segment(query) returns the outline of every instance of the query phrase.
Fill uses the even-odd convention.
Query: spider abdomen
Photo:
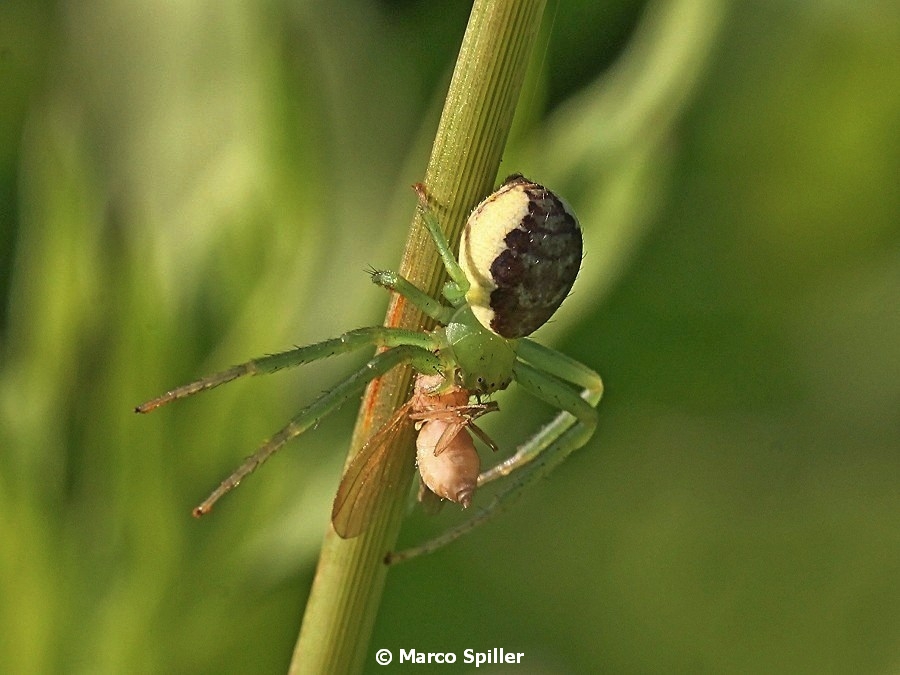
[[[582,238],[577,219],[565,203],[551,191],[515,173],[499,189],[478,205],[469,218],[461,240],[459,262],[471,284],[466,299],[476,317],[486,328],[507,339],[528,336],[549,319],[569,293],[580,268],[582,256]]]

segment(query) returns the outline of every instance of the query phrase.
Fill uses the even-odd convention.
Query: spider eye
[[[579,270],[582,257],[582,235],[576,218],[564,201],[548,189],[515,173],[495,192],[478,205],[468,219],[460,245],[460,263],[471,285],[466,298],[475,316],[487,328],[508,340],[529,335],[549,319],[569,293]]]

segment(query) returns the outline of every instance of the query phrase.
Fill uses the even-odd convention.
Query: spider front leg
[[[562,410],[556,417],[519,448],[513,456],[478,477],[479,486],[519,469],[513,476],[514,480],[495,494],[490,502],[469,519],[426,543],[403,551],[387,554],[385,564],[395,564],[417,556],[433,552],[457,539],[502,511],[529,486],[547,475],[573,452],[583,446],[595,432],[598,418],[596,408],[602,395],[603,385],[598,374],[571,358],[529,340],[520,342],[520,356],[534,363],[541,363],[545,371],[518,360],[514,369],[517,382],[534,396]],[[567,382],[583,387],[579,395]]]
[[[317,343],[254,359],[220,372],[199,379],[190,383],[176,388],[135,408],[136,413],[147,413],[167,403],[208,390],[241,377],[272,373],[278,370],[306,364],[322,359],[368,347],[396,347],[402,345],[414,345],[430,351],[432,347],[430,338],[421,332],[397,328],[379,326],[356,329],[334,338]]]
[[[255,470],[286,443],[315,425],[324,417],[353,397],[361,393],[368,383],[401,364],[410,364],[418,371],[427,373],[440,372],[441,360],[429,350],[414,344],[398,346],[376,355],[360,369],[310,404],[299,413],[283,428],[262,445],[254,454],[249,457],[211,493],[209,497],[193,510],[194,517],[205,515],[222,496],[239,485],[244,478]]]
[[[395,272],[387,270],[373,270],[371,276],[373,283],[400,294],[406,298],[426,315],[445,326],[450,320],[454,312],[454,308],[443,304],[430,296],[404,277]]]
[[[443,296],[451,303],[452,307],[448,307],[425,293],[419,288],[397,273],[390,271],[372,270],[372,281],[390,290],[394,290],[408,299],[428,316],[442,324],[446,325],[456,309],[466,303],[466,294],[470,288],[471,282],[455,257],[441,226],[428,200],[425,186],[421,183],[417,183],[413,187],[417,194],[424,223],[429,232],[450,279],[443,287]]]
[[[443,294],[451,303],[454,307],[458,307],[466,302],[466,293],[470,290],[471,282],[452,251],[438,219],[430,205],[424,184],[416,183],[413,187],[417,194],[424,222],[433,240],[447,272],[451,280],[444,287]]]

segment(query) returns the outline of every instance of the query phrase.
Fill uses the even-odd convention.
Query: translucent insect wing
[[[411,422],[408,415],[410,407],[408,403],[395,412],[391,419],[376,432],[355,455],[344,473],[335,498],[332,511],[332,523],[335,530],[341,537],[347,539],[356,537],[363,532],[368,525],[376,498],[383,491],[384,485],[382,474],[386,465],[385,454],[394,450],[399,438]]]

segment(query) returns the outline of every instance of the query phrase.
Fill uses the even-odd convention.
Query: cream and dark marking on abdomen
[[[506,249],[491,263],[490,272],[496,288],[490,292],[490,304],[494,312],[490,327],[494,332],[508,339],[523,337],[532,333],[549,319],[569,293],[578,273],[582,258],[582,236],[576,219],[556,195],[539,184],[533,183],[520,175],[512,175],[503,184],[520,184],[528,198],[528,214],[505,236]]]

